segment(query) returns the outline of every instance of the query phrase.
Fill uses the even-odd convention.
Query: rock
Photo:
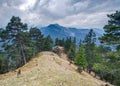
[[[59,46],[55,46],[54,48],[53,46],[52,52],[56,53],[57,55],[64,59],[68,59],[67,58],[66,52],[64,47]]]

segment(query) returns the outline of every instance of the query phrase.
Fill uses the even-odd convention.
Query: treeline
[[[68,38],[64,39],[64,38],[60,40],[61,39],[56,38],[55,43],[56,46],[61,46],[65,47],[66,51],[67,54],[69,59],[67,60],[73,61],[77,66],[78,64],[78,71],[81,72],[84,70],[85,71],[89,73],[95,72],[93,73],[95,73],[94,77],[99,76],[101,80],[105,80],[103,81],[110,82],[112,84],[114,84],[118,86],[120,85],[119,81],[120,77],[120,51],[118,47],[120,46],[118,46],[117,45],[116,50],[112,51],[109,45],[109,48],[108,45],[102,44],[100,45],[99,46],[95,44],[97,37],[96,39],[96,35],[95,33],[91,28],[89,32],[86,36],[84,40],[80,40],[79,47],[77,46],[76,48],[76,38]],[[103,43],[104,40],[101,40],[102,42]]]
[[[39,28],[35,27],[28,28],[27,24],[22,23],[20,18],[18,17],[13,16],[10,20],[11,21],[7,24],[6,28],[0,28],[0,46],[1,44],[0,51],[0,72],[1,74],[4,73],[14,70],[24,65],[25,64],[33,57],[38,53],[42,51],[48,51],[52,50],[52,47],[55,46],[61,46],[65,47],[66,50],[68,54],[70,60],[73,60],[74,56],[75,58],[76,44],[76,39],[74,38],[70,38],[70,37],[65,39],[59,40],[57,37],[55,41],[54,42],[51,38],[49,34],[47,37],[45,37],[43,36]]]
[[[104,26],[105,33],[99,40],[101,41],[101,45],[97,46],[96,47],[95,41],[96,43],[96,35],[92,29],[89,32],[86,36],[84,40],[80,40],[79,47],[76,48],[76,39],[68,38],[60,40],[58,39],[55,40],[55,45],[59,45],[65,47],[67,55],[68,55],[69,59],[70,60],[74,61],[75,64],[79,66],[78,69],[79,73],[80,72],[83,70],[87,71],[89,73],[94,72],[96,78],[96,75],[100,77],[100,79],[115,85],[118,86],[120,86],[120,11],[115,11],[117,12],[109,15],[107,15],[110,19],[108,20],[108,24]],[[117,47],[115,48],[117,49],[111,50],[110,46],[116,46],[113,48]]]
[[[2,27],[0,30],[0,43],[2,47],[0,48],[2,48],[0,52],[0,73],[5,73],[9,71],[13,70],[22,66],[32,58],[32,56],[36,55],[38,52],[51,50],[52,46],[53,46],[53,42],[50,36],[44,37],[43,36],[41,33],[40,29],[39,29],[36,27],[34,27],[28,28],[27,24],[22,23],[20,18],[18,17],[13,16],[8,24],[7,24],[6,28],[3,29]]]
[[[115,86],[120,86],[120,11],[116,11],[115,13],[108,15],[107,15],[110,19],[108,20],[108,24],[104,26],[104,28],[105,34],[100,38],[98,39],[101,41],[101,45],[99,46],[95,46],[96,36],[92,29],[90,31],[83,41],[80,42],[80,46],[78,52],[77,50],[76,55],[74,61],[79,67],[78,70],[84,70],[84,69],[90,73],[93,71],[95,73],[95,77],[97,74],[101,79],[111,83],[112,84],[117,85]],[[115,48],[117,49],[111,50],[110,46],[116,46],[113,48],[117,47]],[[108,46],[110,47],[105,47]]]
[[[36,55],[39,52],[43,51],[47,51],[51,50],[53,46],[61,46],[65,47],[69,60],[74,62],[77,66],[78,64],[78,70],[80,73],[83,69],[84,70],[90,73],[93,72],[95,73],[95,77],[97,74],[101,79],[111,83],[115,85],[120,86],[120,39],[120,11],[115,11],[117,12],[109,15],[108,16],[110,19],[107,25],[105,25],[104,29],[106,33],[100,39],[101,43],[102,44],[98,46],[95,44],[96,40],[96,35],[92,29],[91,28],[89,32],[86,36],[84,40],[80,40],[79,46],[76,45],[76,38],[64,38],[60,40],[61,39],[56,38],[54,42],[53,41],[50,36],[44,37],[41,32],[37,27],[28,28],[27,24],[22,23],[19,17],[15,17],[13,16],[10,21],[4,29],[1,28],[0,31],[0,44],[2,44],[2,48],[0,52],[0,73],[4,73],[15,69],[22,66],[32,58],[32,56]],[[116,50],[112,51],[110,47],[107,46],[112,45],[116,46]]]
[[[76,49],[76,38],[74,37],[75,38],[67,37],[65,40],[64,38],[61,40],[57,38],[55,40],[55,44],[53,45],[57,46],[61,46],[64,47],[69,59],[67,60],[74,60]]]

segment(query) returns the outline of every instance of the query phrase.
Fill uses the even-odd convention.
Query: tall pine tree
[[[78,51],[77,51],[74,61],[76,64],[84,68],[87,67],[88,63],[87,62],[85,51],[85,50],[82,44],[81,43]]]
[[[96,35],[93,30],[94,29],[90,29],[89,33],[86,35],[84,42],[86,55],[88,64],[88,70],[90,73],[94,62],[95,52],[94,53],[96,39]]]
[[[119,55],[120,51],[120,11],[116,11],[115,13],[107,15],[109,17],[108,24],[104,26],[104,29],[106,33],[100,38],[101,42],[106,44],[111,45],[111,44],[117,46],[117,51],[111,52],[107,55],[109,56],[106,56],[108,60],[106,64],[107,65],[109,66],[109,77],[107,74],[107,79],[112,83],[113,83],[117,86],[119,86],[120,84],[118,80],[120,79],[120,71],[119,67],[120,63],[120,53]]]
[[[104,35],[101,39],[101,43],[102,42],[109,44],[116,44],[120,45],[120,11],[115,11],[117,12],[109,15],[106,15],[111,19],[108,20],[108,24],[104,26],[104,29],[106,33]]]
[[[26,55],[27,53],[26,47],[27,47],[29,42],[28,39],[29,33],[28,35],[27,28],[28,30],[27,25],[27,24],[22,23],[20,18],[18,17],[13,16],[10,21],[6,27],[6,28],[7,29],[3,30],[2,35],[2,39],[4,42],[4,43],[3,47],[8,57],[9,62],[10,64],[11,62],[10,67],[13,66],[15,66],[15,68],[21,66],[27,62],[28,56]],[[17,65],[14,65],[15,64]]]
[[[44,51],[48,51],[52,49],[53,45],[53,41],[51,37],[50,36],[49,34],[48,36],[44,38],[43,43],[43,49]]]
[[[44,42],[43,36],[40,30],[41,29],[36,28],[38,27],[34,27],[29,29],[31,30],[29,31],[31,42],[32,42],[33,54],[34,55],[39,52],[43,50],[43,40]]]

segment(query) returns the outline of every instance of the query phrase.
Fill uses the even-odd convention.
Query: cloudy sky
[[[103,28],[104,25],[107,24],[108,17],[105,15],[113,13],[117,10],[120,10],[120,0],[0,0],[0,27],[4,27],[9,21],[12,15],[13,16],[19,16],[22,20],[23,22],[27,23],[31,26],[45,26],[52,23],[57,23],[61,25],[70,27],[87,28]]]

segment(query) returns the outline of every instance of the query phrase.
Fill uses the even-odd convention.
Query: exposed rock
[[[54,46],[56,47],[53,47],[52,51],[62,58],[66,60],[67,60],[67,57],[66,52],[64,47],[58,46]]]

